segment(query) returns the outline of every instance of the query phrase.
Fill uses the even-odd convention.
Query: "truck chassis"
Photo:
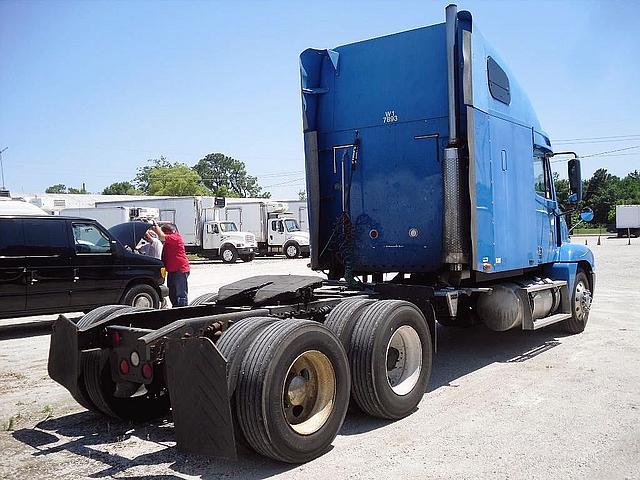
[[[492,288],[454,288],[396,283],[364,284],[355,290],[344,283],[323,281],[320,277],[279,275],[253,277],[221,287],[217,295],[200,296],[188,307],[157,311],[111,304],[92,311],[74,323],[62,314],[53,325],[48,366],[50,377],[68,389],[74,398],[87,409],[117,419],[143,421],[173,413],[178,448],[186,452],[236,459],[238,441],[243,441],[260,454],[283,462],[298,463],[308,461],[324,453],[340,430],[351,397],[364,412],[379,418],[400,419],[414,411],[428,385],[436,342],[436,316],[441,323],[457,318],[464,321],[466,300],[491,292]],[[558,281],[546,284],[564,297],[563,306],[567,303],[566,285]]]

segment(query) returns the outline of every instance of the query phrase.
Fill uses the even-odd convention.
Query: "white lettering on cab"
[[[390,123],[397,122],[398,120],[398,116],[396,115],[394,110],[389,110],[391,111],[385,111],[383,118],[383,123]]]

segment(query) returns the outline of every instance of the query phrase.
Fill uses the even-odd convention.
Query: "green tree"
[[[142,192],[134,187],[132,183],[128,181],[124,181],[122,182],[117,182],[113,183],[105,188],[102,193],[104,195],[140,195]]]
[[[594,172],[593,176],[585,182],[584,194],[583,196],[584,204],[592,209],[594,213],[593,225],[605,225],[613,221],[615,217],[615,208],[620,179],[609,173],[605,168],[600,168]]]
[[[166,168],[174,166],[165,157],[161,155],[159,159],[150,159],[146,162],[150,164],[139,168],[136,175],[133,181],[134,186],[140,191],[145,194],[149,194],[149,175],[152,170],[156,168]]]
[[[257,178],[247,174],[244,162],[232,158],[221,153],[212,153],[199,160],[193,169],[202,179],[205,186],[216,196],[239,197],[253,197],[270,198],[270,192],[262,192],[262,188],[258,185]]]
[[[83,183],[83,186],[80,188],[69,187],[67,193],[72,194],[88,194],[88,193]]]
[[[170,166],[160,166],[149,169],[147,173],[148,181],[148,194],[153,195],[181,196],[198,195],[210,195],[211,193],[207,188],[202,185],[202,180],[196,171],[184,164],[176,163]]]
[[[45,193],[58,194],[63,194],[67,193],[67,187],[63,184],[56,184],[46,188]]]

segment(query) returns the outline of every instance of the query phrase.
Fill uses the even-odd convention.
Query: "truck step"
[[[563,280],[554,280],[552,281],[548,281],[544,283],[531,285],[524,289],[529,293],[555,288],[566,286],[567,282]]]
[[[528,330],[536,330],[543,327],[568,319],[572,317],[572,315],[568,313],[558,313],[553,315],[535,320],[533,322],[533,328],[522,328]]]

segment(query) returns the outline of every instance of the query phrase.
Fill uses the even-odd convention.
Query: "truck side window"
[[[544,157],[538,156],[534,156],[534,187],[536,194],[548,199],[551,199],[551,186],[549,181],[548,166]]]
[[[490,92],[493,98],[507,105],[510,105],[510,86],[508,77],[506,73],[492,57],[487,57],[488,84]]]
[[[25,243],[30,255],[39,256],[60,256],[66,253],[68,246],[66,227],[66,221],[50,220],[24,219],[23,224]]]
[[[24,237],[22,224],[22,220],[18,219],[7,219],[0,219],[0,258],[20,256],[25,254],[24,249]]]
[[[96,225],[90,224],[85,224],[73,223],[73,233],[76,253],[81,254],[102,254],[111,252],[110,240]]]

